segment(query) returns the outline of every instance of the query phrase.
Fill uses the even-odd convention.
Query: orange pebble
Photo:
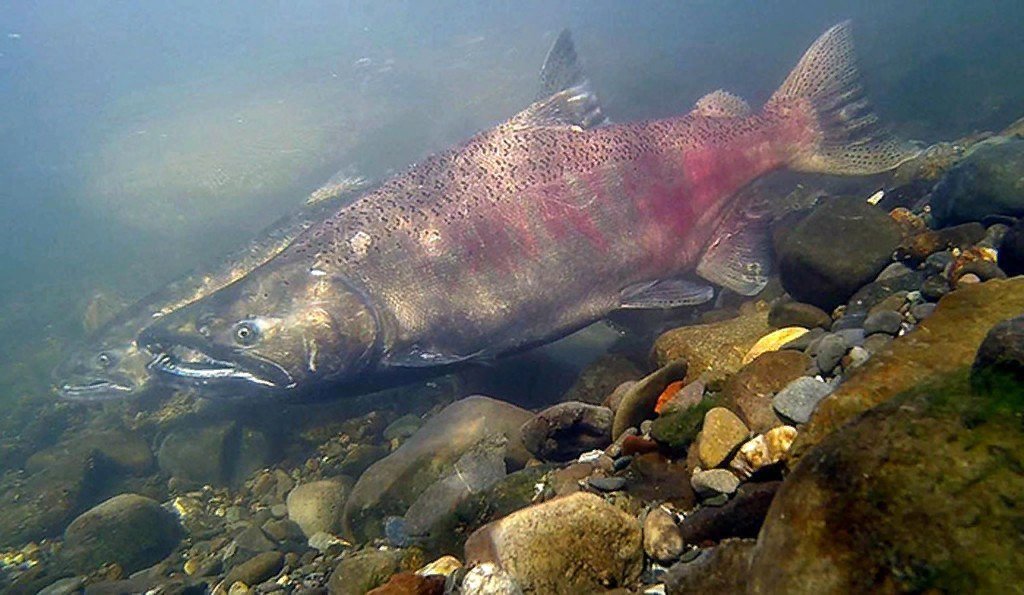
[[[656,404],[654,408],[655,412],[660,414],[665,406],[671,401],[682,388],[684,385],[684,381],[676,381],[669,383],[659,396]]]

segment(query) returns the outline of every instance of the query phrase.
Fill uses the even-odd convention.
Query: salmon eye
[[[96,360],[97,365],[103,368],[107,368],[113,363],[113,359],[107,352],[102,352],[97,355]]]
[[[256,343],[259,339],[259,330],[252,322],[246,321],[242,321],[235,325],[233,336],[236,343],[243,346],[250,346]]]

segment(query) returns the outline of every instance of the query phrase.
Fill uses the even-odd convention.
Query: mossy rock
[[[695,439],[701,428],[705,414],[711,409],[719,404],[721,399],[716,395],[709,395],[696,405],[682,410],[673,411],[661,416],[652,422],[651,437],[674,452],[683,453]]]
[[[1010,592],[1024,584],[1024,548],[1019,547],[1024,518],[1024,436],[1019,414],[1024,410],[1024,387],[1010,378],[988,383],[995,390],[972,393],[966,368],[875,407],[824,440],[805,455],[777,495],[761,533],[751,572],[752,593],[936,592]]]

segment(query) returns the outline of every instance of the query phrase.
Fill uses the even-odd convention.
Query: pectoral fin
[[[624,288],[620,293],[621,298],[620,307],[626,309],[663,309],[703,304],[711,300],[714,295],[714,289],[709,285],[683,279],[666,279],[635,284]]]
[[[767,283],[772,261],[768,226],[770,219],[761,196],[757,196],[757,189],[748,190],[751,195],[738,200],[719,225],[696,269],[697,274],[704,279],[746,296],[751,296],[760,292]]]

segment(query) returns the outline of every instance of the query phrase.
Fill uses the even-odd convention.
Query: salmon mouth
[[[65,383],[57,387],[56,389],[61,398],[72,401],[97,401],[117,399],[128,396],[136,390],[132,384],[123,384],[110,380],[96,379],[91,382],[80,384]]]
[[[231,350],[227,353],[216,353],[215,346],[201,346],[189,345],[182,341],[159,342],[146,347],[155,354],[148,367],[152,372],[181,383],[207,388],[222,387],[227,390],[248,387],[254,387],[265,390],[285,390],[293,388],[296,384],[291,374],[281,366],[268,359]]]

